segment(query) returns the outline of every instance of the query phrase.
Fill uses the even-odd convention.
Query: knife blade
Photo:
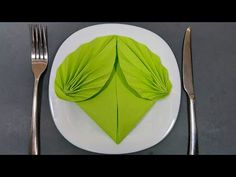
[[[189,134],[188,153],[190,155],[197,155],[198,153],[198,143],[197,128],[195,114],[195,98],[194,87],[193,78],[192,59],[191,39],[191,27],[188,27],[185,33],[184,41],[183,46],[183,82],[184,90],[186,91],[189,101]]]
[[[192,60],[191,43],[191,27],[188,27],[185,33],[184,43],[183,50],[183,82],[184,88],[189,97],[190,97],[194,99],[195,95],[194,96],[193,79],[192,64]]]

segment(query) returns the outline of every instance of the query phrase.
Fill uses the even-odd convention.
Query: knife
[[[195,114],[195,97],[193,79],[192,59],[191,39],[191,27],[188,27],[185,33],[183,48],[183,81],[184,89],[186,92],[188,97],[189,103],[189,136],[188,151],[188,155],[197,155],[198,153],[198,141],[197,128]]]

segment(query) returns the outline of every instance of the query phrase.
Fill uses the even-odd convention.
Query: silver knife
[[[188,155],[197,155],[198,153],[198,141],[197,128],[195,114],[195,99],[193,79],[192,62],[191,40],[191,29],[192,28],[188,27],[185,33],[183,48],[183,80],[184,90],[186,91],[189,101],[189,138],[188,151]]]

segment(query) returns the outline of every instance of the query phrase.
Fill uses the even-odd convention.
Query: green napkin
[[[167,69],[162,65],[159,57],[151,51],[144,45],[128,37],[113,35],[99,37],[82,45],[77,49],[66,57],[57,70],[55,82],[55,92],[59,98],[76,103],[118,144],[126,137],[129,133],[140,121],[145,114],[153,105],[157,100],[165,97],[170,93],[172,86],[169,78]]]

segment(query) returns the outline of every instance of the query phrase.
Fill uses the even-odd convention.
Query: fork
[[[46,26],[35,25],[31,25],[31,38],[32,42],[31,55],[32,69],[34,76],[34,82],[33,97],[32,114],[31,127],[30,148],[30,154],[33,155],[39,155],[39,127],[38,106],[38,87],[41,75],[45,70],[47,68],[48,62],[48,53],[47,34],[47,30]]]

